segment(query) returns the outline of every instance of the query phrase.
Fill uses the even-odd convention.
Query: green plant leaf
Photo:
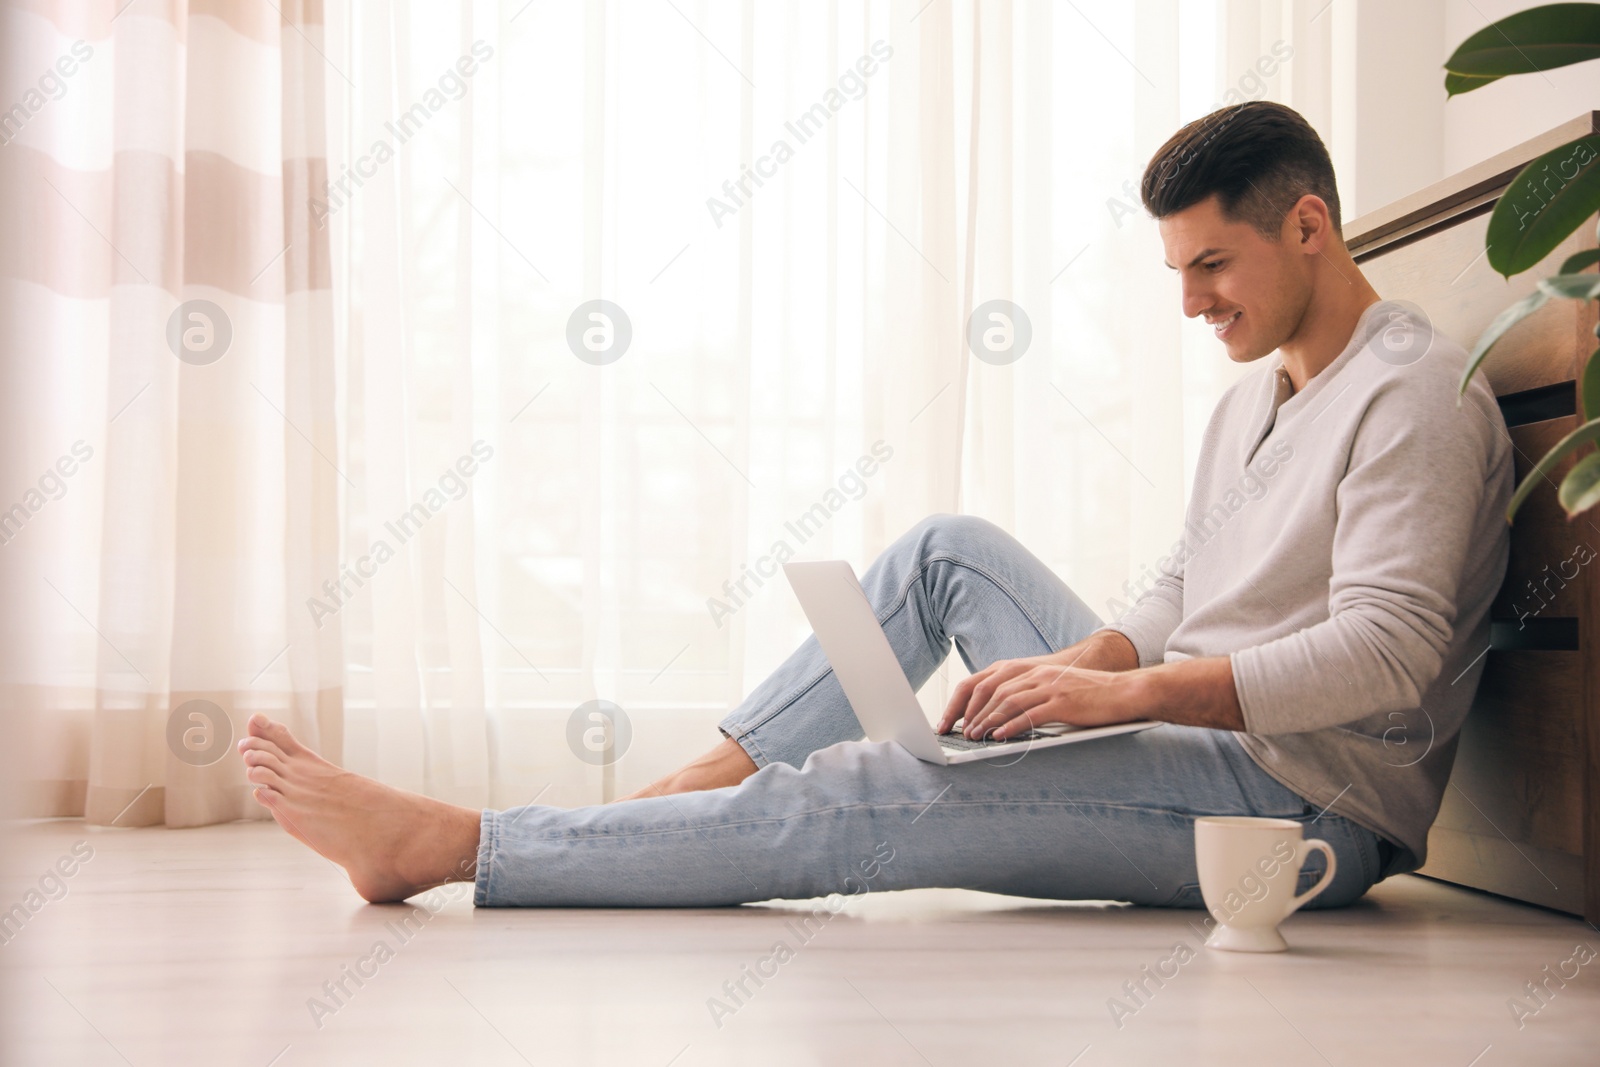
[[[1582,403],[1582,416],[1587,420],[1600,418],[1600,349],[1589,357],[1585,368],[1580,377],[1580,395]]]
[[[1591,300],[1600,298],[1600,274],[1568,274],[1564,273],[1545,278],[1538,283],[1540,289],[1555,297],[1580,300]]]
[[[1570,519],[1600,503],[1600,452],[1586,456],[1578,462],[1562,481],[1557,497]]]
[[[1447,71],[1445,78],[1445,86],[1448,97],[1458,96],[1490,84],[1500,79],[1500,75],[1480,77],[1455,73]]]
[[[1464,393],[1471,379],[1495,343],[1514,325],[1533,313],[1549,300],[1549,295],[1541,289],[1535,289],[1533,293],[1502,311],[1481,334],[1471,353],[1459,384],[1458,396]]]
[[[1584,137],[1555,149],[1534,160],[1514,178],[1496,204],[1486,234],[1489,262],[1494,269],[1508,278],[1539,263],[1586,220],[1600,210],[1600,134]]]
[[[1560,3],[1540,6],[1516,13],[1493,23],[1467,38],[1445,62],[1445,69],[1454,74],[1478,77],[1511,75],[1543,71],[1600,57],[1600,3]]]
[[[1600,262],[1600,247],[1577,253],[1571,256],[1565,261],[1560,269],[1560,274],[1573,274],[1578,273]]]
[[[1556,444],[1535,466],[1517,489],[1507,509],[1507,518],[1509,522],[1534,489],[1547,480],[1549,473],[1565,456],[1586,443],[1600,440],[1600,419],[1591,419],[1578,427]]]

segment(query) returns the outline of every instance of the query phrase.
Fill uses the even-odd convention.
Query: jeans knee
[[[926,559],[943,554],[951,554],[959,557],[969,554],[974,546],[1009,539],[1009,535],[996,525],[978,516],[940,513],[927,517],[911,529],[905,540],[915,548],[918,559]]]

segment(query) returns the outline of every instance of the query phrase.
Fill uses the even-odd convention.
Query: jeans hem
[[[825,659],[823,669],[791,694],[753,722],[731,722],[731,715],[719,724],[719,729],[742,746],[759,768],[772,762],[772,758],[765,753],[755,739],[754,734],[777,716],[795,704],[832,673],[832,667]],[[798,767],[807,753],[801,755],[800,762],[791,765]]]
[[[718,729],[725,737],[734,741],[742,748],[756,766],[758,770],[773,762],[762,749],[754,733],[756,726],[747,727],[742,724],[728,725],[725,719],[723,723],[718,725]]]
[[[494,858],[498,848],[498,820],[494,811],[486,809],[482,812],[480,826],[480,841],[478,850],[473,901],[475,907],[486,907],[489,903],[494,866]]]

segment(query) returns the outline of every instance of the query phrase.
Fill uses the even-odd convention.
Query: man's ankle
[[[715,789],[739,784],[759,769],[742,747],[730,738],[725,738],[717,746],[659,783],[664,793],[679,793]]]
[[[633,793],[618,799],[637,799],[713,789],[738,784],[760,769],[739,744],[731,739],[725,738],[717,746],[680,769]]]
[[[707,755],[707,759],[712,761],[713,774],[720,779],[726,777],[714,787],[738,784],[758,771],[759,767],[740,744],[731,738],[726,738]]]

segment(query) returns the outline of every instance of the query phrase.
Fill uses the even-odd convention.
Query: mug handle
[[[1331,845],[1323,839],[1304,839],[1296,846],[1297,871],[1304,866],[1304,862],[1311,851],[1320,851],[1325,855],[1327,863],[1324,874],[1315,885],[1304,893],[1292,898],[1290,907],[1285,916],[1292,914],[1328,887],[1336,873],[1336,856]]]

